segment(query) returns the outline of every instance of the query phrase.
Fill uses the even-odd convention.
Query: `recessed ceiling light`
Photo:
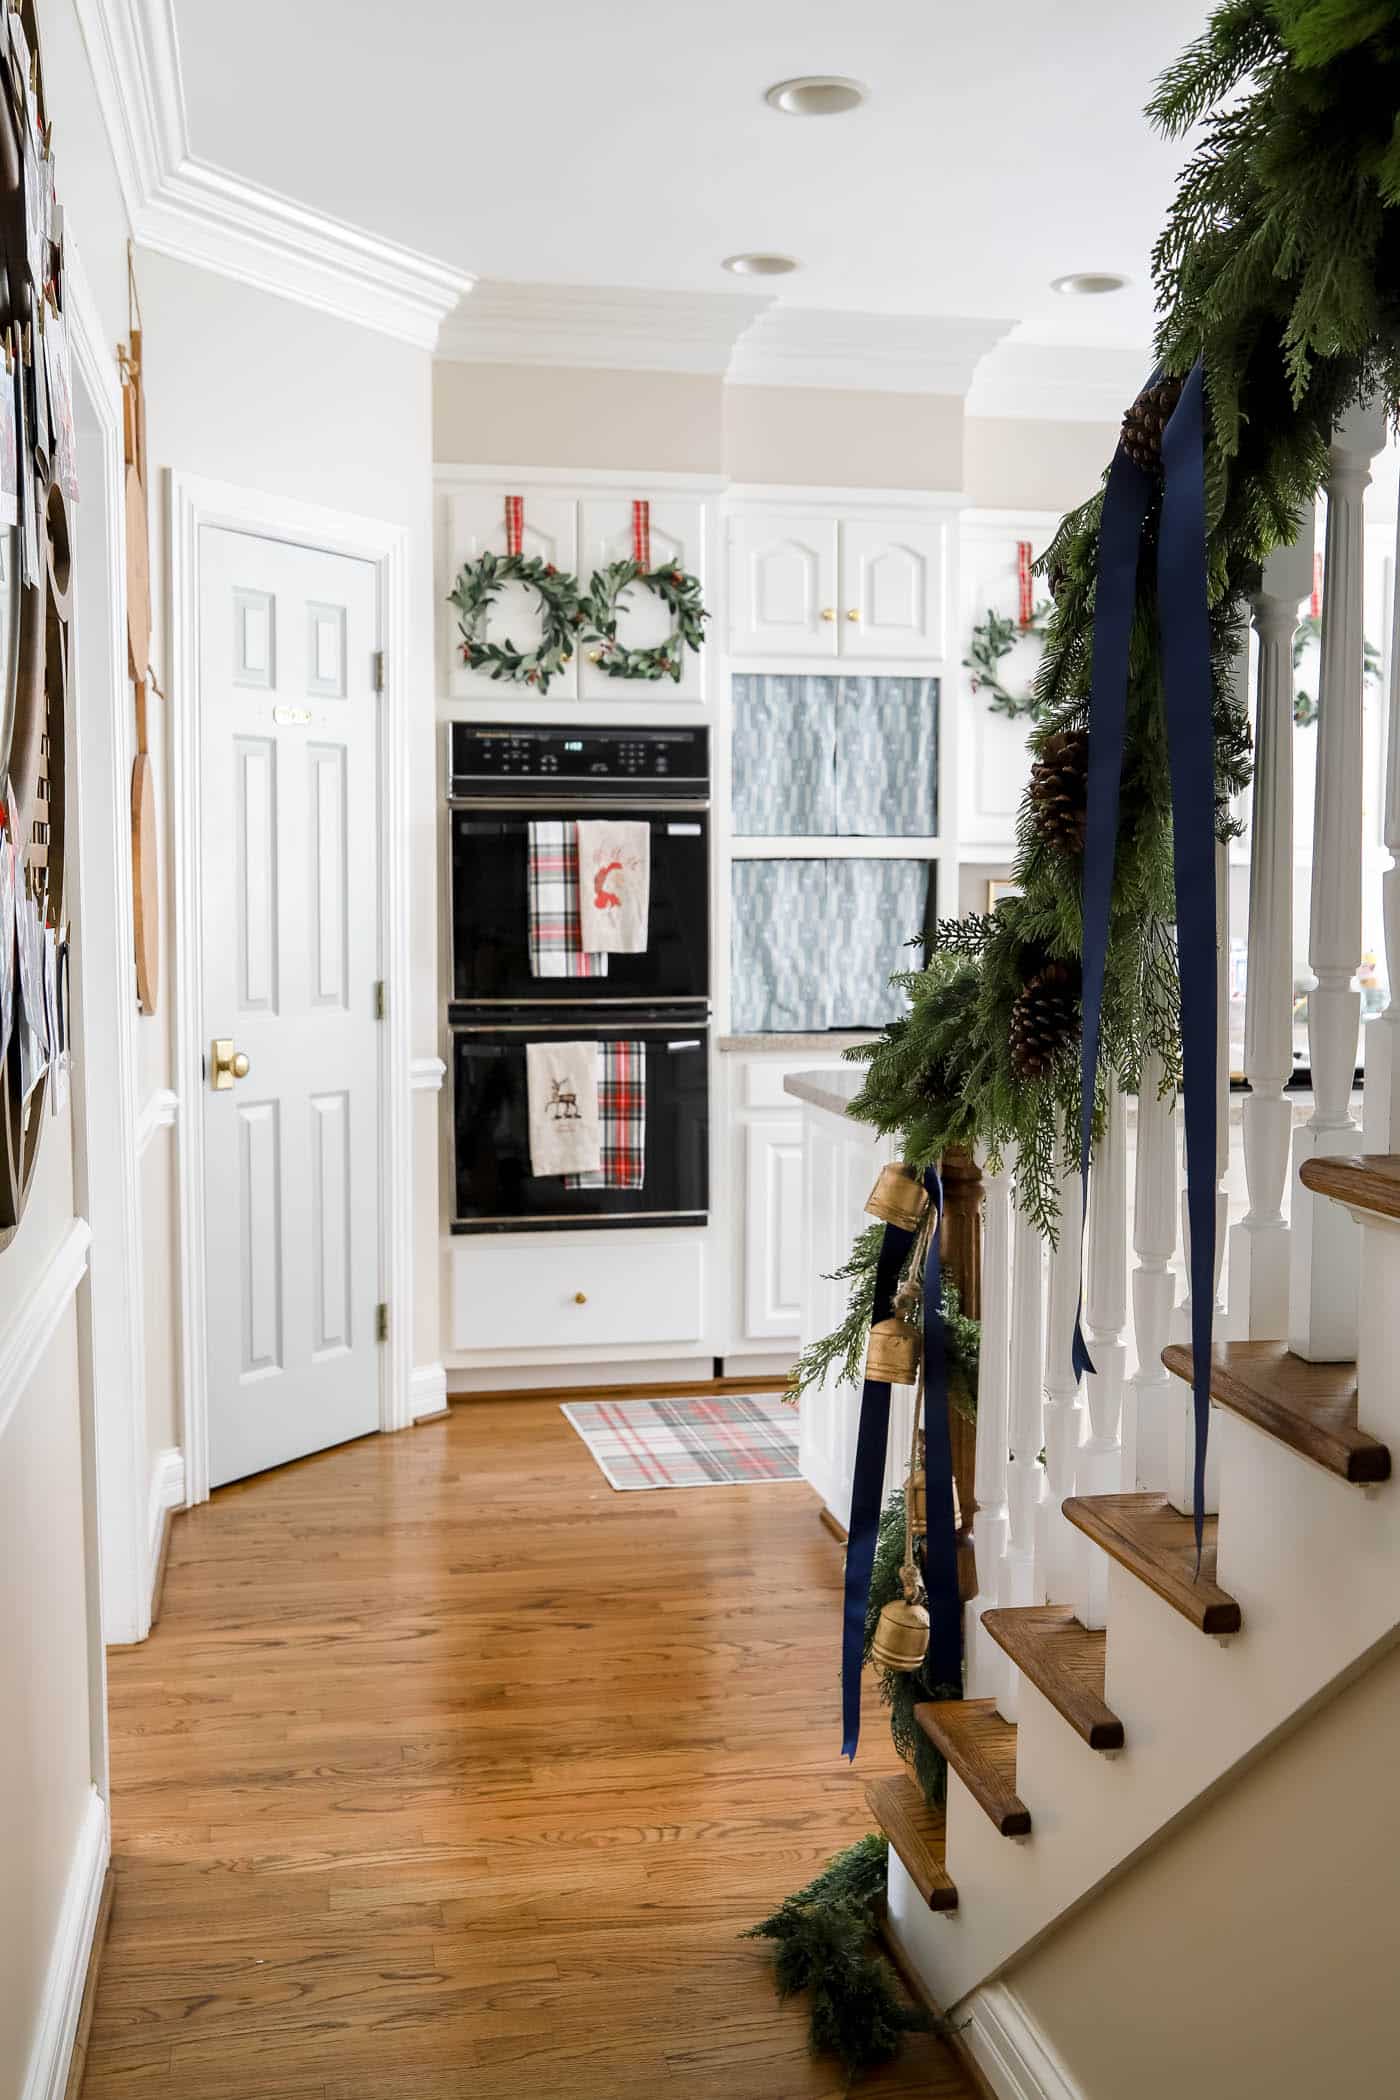
[[[1111,272],[1088,271],[1071,273],[1054,279],[1050,289],[1063,296],[1098,296],[1112,293],[1124,289],[1129,281],[1124,275]]]
[[[722,266],[731,273],[741,276],[767,277],[788,274],[800,267],[794,258],[774,253],[751,252],[732,255],[725,258]]]
[[[869,91],[861,82],[841,76],[813,75],[796,77],[776,83],[766,91],[765,99],[769,105],[784,113],[806,116],[820,116],[847,112],[860,106],[868,99]]]

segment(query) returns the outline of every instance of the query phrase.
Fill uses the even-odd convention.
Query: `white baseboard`
[[[1006,1984],[992,1982],[979,1988],[953,2010],[952,2019],[962,2030],[959,2038],[1001,2100],[1086,2100],[1082,2090],[1032,2022],[1021,2001]]]
[[[51,1950],[27,2073],[19,2100],[63,2100],[110,1852],[110,1836],[106,1805],[94,1788],[90,1793],[76,1845]]]
[[[447,1411],[448,1404],[447,1372],[441,1362],[413,1367],[410,1376],[409,1402],[411,1420],[416,1422]]]
[[[170,1511],[184,1506],[186,1497],[183,1453],[177,1448],[168,1448],[156,1454],[152,1463],[148,1504],[146,1578],[148,1611],[154,1595],[167,1516]]]

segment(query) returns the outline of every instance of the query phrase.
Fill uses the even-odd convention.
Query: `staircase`
[[[882,1780],[868,1799],[891,1844],[888,1930],[933,2001],[963,2007],[1062,1920],[1341,1691],[1400,1638],[1400,1496],[1390,1478],[1400,1438],[1400,1150],[1400,1002],[1400,641],[1391,651],[1384,834],[1393,862],[1384,876],[1390,1008],[1367,1031],[1364,1132],[1352,1109],[1360,1014],[1362,799],[1362,491],[1383,430],[1361,413],[1336,435],[1327,492],[1327,578],[1318,726],[1294,732],[1291,640],[1312,575],[1311,538],[1271,562],[1254,609],[1258,637],[1243,1117],[1248,1214],[1227,1234],[1229,1052],[1221,1028],[1216,1327],[1204,1550],[1197,1565],[1192,1508],[1190,1305],[1176,1304],[1179,1130],[1150,1069],[1135,1102],[1116,1097],[1091,1175],[1083,1278],[1087,1332],[1097,1371],[1078,1389],[1068,1357],[1080,1284],[1077,1163],[1065,1159],[1061,1235],[1048,1246],[1015,1207],[1015,1158],[987,1177],[975,1534],[982,1593],[968,1608],[966,1698],[919,1707],[917,1721],[949,1762],[946,1815],[928,1812],[911,1779]],[[1293,751],[1300,735],[1317,736],[1308,994],[1313,1113],[1296,1131],[1286,1084],[1292,1072]],[[1228,875],[1222,847],[1218,875],[1223,983]],[[1137,1365],[1128,1372],[1129,1296]]]

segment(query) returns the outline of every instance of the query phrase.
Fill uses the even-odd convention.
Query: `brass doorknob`
[[[574,1302],[579,1305],[587,1304],[587,1294],[582,1291],[577,1291],[574,1295]]]
[[[235,1050],[231,1039],[214,1039],[211,1046],[210,1068],[211,1088],[216,1091],[227,1090],[237,1081],[246,1077],[250,1069],[250,1062],[245,1052]]]
[[[858,622],[860,618],[860,614],[858,609],[852,608],[847,611],[846,617],[849,622]]]
[[[835,620],[836,616],[834,608],[826,607],[821,610],[820,618],[825,622],[831,622]]]

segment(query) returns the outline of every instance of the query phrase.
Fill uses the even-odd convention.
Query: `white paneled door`
[[[214,1487],[378,1427],[379,1112],[377,1019],[376,578],[371,564],[241,533],[204,527],[200,540],[200,710],[202,753],[205,1206],[210,1466]]]

